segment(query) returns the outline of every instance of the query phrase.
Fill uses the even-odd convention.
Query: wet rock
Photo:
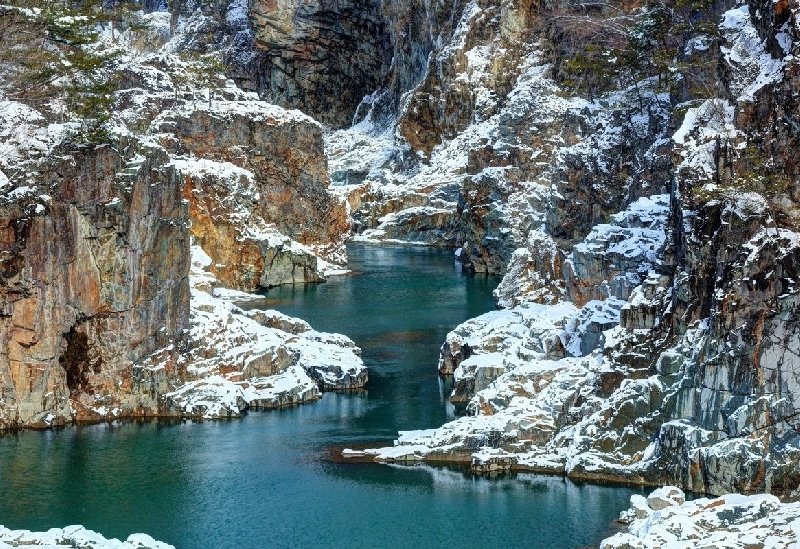
[[[470,466],[470,471],[474,473],[485,474],[509,473],[517,461],[513,454],[507,454],[501,451],[485,451],[487,452],[473,454]]]

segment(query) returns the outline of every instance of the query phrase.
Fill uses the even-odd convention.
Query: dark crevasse
[[[316,329],[346,333],[361,347],[372,378],[366,391],[353,394],[327,394],[317,403],[275,412],[252,413],[242,420],[196,423],[109,424],[5,435],[0,440],[0,525],[37,530],[80,523],[105,535],[124,539],[132,532],[144,532],[183,549],[242,547],[517,547],[572,548],[597,543],[634,492],[630,488],[577,484],[559,478],[522,474],[494,479],[473,476],[460,469],[331,462],[325,459],[328,446],[388,441],[400,430],[440,426],[451,414],[445,383],[436,376],[437,349],[447,331],[464,320],[493,308],[491,290],[497,280],[462,274],[447,251],[418,248],[350,246],[352,274],[318,285],[284,287],[270,291],[258,307],[267,306],[307,319]]]

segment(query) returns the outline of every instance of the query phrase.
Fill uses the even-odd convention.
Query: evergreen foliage
[[[653,79],[657,88],[668,91],[682,100],[714,96],[715,59],[693,56],[688,45],[690,40],[702,37],[710,45],[717,40],[716,14],[712,0],[651,0],[644,5],[627,6],[623,3],[609,3],[593,4],[591,11],[581,4],[558,10],[551,16],[552,35],[558,55],[556,61],[556,74],[566,88],[592,99],[612,90],[632,87],[638,91],[639,84],[646,79]]]
[[[93,143],[107,141],[106,123],[109,119],[115,90],[114,65],[121,52],[113,47],[104,47],[98,39],[102,26],[121,21],[122,1],[78,0],[64,2],[41,0],[12,0],[2,9],[3,31],[0,35],[0,61],[3,67],[0,88],[9,97],[50,113],[63,121],[74,121],[80,124],[78,138]],[[63,101],[62,108],[54,98]]]

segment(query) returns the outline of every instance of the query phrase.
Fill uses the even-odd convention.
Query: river
[[[454,416],[446,397],[450,387],[436,375],[437,350],[447,332],[462,321],[492,309],[491,291],[498,279],[461,274],[450,252],[425,248],[349,246],[352,273],[322,284],[273,289],[257,304],[308,320],[315,329],[345,333],[363,349],[363,358],[371,373],[367,391],[351,394],[328,393],[316,403],[280,411],[252,412],[240,420],[201,422],[149,422],[70,427],[48,431],[0,435],[0,525],[37,530],[80,523],[108,537],[126,538],[130,533],[143,532],[182,549],[282,547],[484,547],[565,549],[597,544],[635,490],[624,487],[573,483],[562,478],[520,474],[494,479],[473,476],[461,469],[423,466],[409,467],[329,461],[327,447],[391,440],[399,430],[436,427]]]

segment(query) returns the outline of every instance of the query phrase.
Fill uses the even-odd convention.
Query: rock
[[[272,409],[301,404],[319,399],[323,390],[352,389],[362,388],[368,379],[368,372],[359,356],[361,351],[345,336],[315,332],[306,322],[272,311],[243,311],[229,300],[215,296],[212,289],[217,282],[208,270],[210,259],[198,246],[193,246],[191,328],[188,351],[180,357],[184,378],[175,382],[174,390],[165,395],[168,408],[185,416],[212,419],[241,416],[249,409]],[[234,293],[232,299],[241,300],[242,296]]]
[[[245,314],[263,326],[276,329],[296,335],[306,332],[311,331],[311,327],[306,321],[288,316],[278,311],[254,309],[245,311]]]
[[[658,489],[652,492],[647,498],[647,503],[651,509],[658,511],[665,508],[676,505],[681,506],[685,501],[685,496],[682,490],[673,486],[666,486]]]
[[[502,354],[496,353],[488,353],[486,354],[479,354],[463,360],[453,374],[453,390],[449,400],[453,403],[468,403],[475,393],[486,388],[506,370]]]
[[[651,513],[653,509],[650,506],[648,498],[636,494],[631,496],[630,501],[630,507],[628,516],[634,519],[642,519],[648,517]]]
[[[622,212],[611,216],[612,223],[595,225],[583,241],[575,245],[564,269],[567,297],[580,306],[590,300],[611,297],[628,301],[633,289],[641,284],[645,275],[653,269],[657,255],[664,243],[669,200],[668,195],[657,195],[639,199]]]
[[[744,496],[731,494],[716,499],[701,498],[689,502],[673,503],[658,513],[646,512],[639,516],[639,500],[634,504],[635,495],[631,499],[632,505],[628,515],[636,517],[630,521],[627,532],[615,534],[601,543],[601,549],[625,549],[629,548],[654,549],[658,547],[730,547],[761,546],[789,547],[796,540],[793,530],[797,527],[798,503],[781,504],[773,495]]]
[[[39,166],[37,195],[47,195],[46,204],[33,215],[26,211],[27,198],[6,196],[0,209],[3,257],[0,297],[6,315],[0,335],[0,376],[4,380],[0,408],[0,428],[30,425],[47,426],[73,420],[97,420],[99,416],[124,417],[161,413],[158,391],[167,391],[166,377],[150,377],[149,387],[143,386],[140,372],[153,352],[182,341],[189,309],[188,266],[188,212],[180,197],[181,180],[162,148],[138,145],[142,154],[127,157],[111,147],[78,147],[63,143]],[[175,374],[175,356],[166,356],[161,367]]]
[[[256,0],[249,5],[256,47],[263,53],[264,63],[261,68],[261,76],[267,96],[275,103],[300,109],[328,124],[339,127],[351,124],[364,97],[381,86],[392,59],[385,21],[381,16],[380,3],[366,0],[351,0],[343,1],[321,0],[299,3],[276,2],[272,0]]]
[[[74,547],[80,546],[89,549],[109,549],[113,548],[126,549],[175,549],[172,545],[157,541],[145,534],[132,534],[123,542],[117,539],[107,539],[101,535],[82,526],[73,525],[62,528],[53,528],[45,532],[33,532],[26,530],[11,530],[0,526],[0,542],[9,547],[25,546]]]
[[[399,131],[412,151],[400,149],[376,169],[367,170],[364,184],[426,189],[443,184],[443,171],[460,184],[457,258],[477,270],[507,273],[496,294],[498,304],[510,309],[467,322],[448,335],[439,360],[440,373],[458,373],[456,401],[466,401],[468,415],[431,432],[397,439],[426,459],[460,459],[486,445],[514,454],[520,467],[565,473],[572,478],[675,486],[702,493],[770,491],[791,498],[798,493],[797,339],[793,319],[797,316],[800,237],[795,220],[800,199],[792,186],[799,166],[792,156],[800,131],[791,109],[797,105],[796,17],[782,5],[754,1],[722,13],[719,44],[707,44],[697,37],[685,55],[713,66],[690,75],[725,90],[720,97],[674,105],[652,88],[636,99],[619,89],[585,101],[559,90],[571,55],[565,42],[554,42],[553,73],[545,72],[538,52],[521,53],[538,33],[535,26],[521,43],[506,47],[501,33],[527,18],[522,4],[469,3],[445,47],[433,51],[431,68],[400,114]],[[568,305],[575,310],[545,330],[533,330],[522,309],[529,306],[544,318]],[[505,366],[480,391],[475,387],[481,359]],[[495,70],[512,57],[519,63],[500,76]],[[679,101],[692,99],[691,90],[683,89]],[[567,31],[553,18],[554,32]],[[717,12],[703,15],[716,25]]]
[[[470,471],[474,473],[485,474],[493,474],[510,472],[512,468],[516,463],[516,457],[512,454],[508,454],[501,451],[494,451],[490,450],[482,453],[478,451],[472,455],[472,461],[470,467]]]
[[[494,292],[495,301],[500,308],[511,308],[527,301],[548,304],[555,303],[564,298],[565,288],[561,282],[563,278],[563,256],[550,236],[535,230],[529,233],[527,247],[514,250],[507,267],[507,272]]]
[[[350,228],[344,203],[329,193],[321,130],[316,122],[305,116],[256,101],[245,102],[214,102],[211,107],[189,107],[164,113],[153,123],[154,130],[179,158],[175,162],[185,176],[184,197],[189,201],[193,236],[213,259],[212,272],[224,285],[246,291],[288,283],[324,281],[327,264],[317,259],[317,254],[337,262],[343,259],[343,240]]]
[[[321,128],[312,118],[260,102],[214,73],[204,81],[196,69],[203,63],[175,55],[175,51],[201,51],[210,44],[195,40],[218,6],[199,9],[179,1],[173,6],[178,20],[167,21],[162,13],[144,16],[155,24],[141,35],[131,26],[117,39],[132,52],[119,57],[119,100],[107,127],[115,145],[83,145],[80,124],[52,119],[52,113],[0,98],[0,137],[4,153],[0,166],[0,301],[5,325],[0,332],[0,428],[49,427],[75,421],[186,414],[218,417],[239,414],[258,398],[261,405],[281,406],[318,398],[319,385],[302,370],[300,355],[306,353],[310,372],[325,371],[327,386],[358,387],[367,379],[354,345],[326,361],[326,348],[344,349],[344,341],[304,335],[300,321],[274,320],[286,328],[281,346],[264,334],[269,329],[214,300],[193,299],[190,312],[189,261],[190,228],[215,257],[207,263],[220,277],[198,275],[192,295],[216,293],[222,278],[230,286],[250,289],[284,283],[322,280],[332,267],[319,256],[343,263],[343,240],[349,229],[345,202],[329,193]],[[189,322],[216,311],[228,326],[211,322],[212,332],[192,341]],[[263,379],[290,371],[298,373],[279,382]],[[203,25],[193,28],[183,9]],[[188,391],[164,398],[191,383]],[[236,384],[247,379],[255,380],[246,388]],[[235,357],[224,356],[242,343]],[[231,2],[231,16],[242,3]],[[210,341],[227,344],[211,350]],[[237,335],[226,341],[226,330]]]

